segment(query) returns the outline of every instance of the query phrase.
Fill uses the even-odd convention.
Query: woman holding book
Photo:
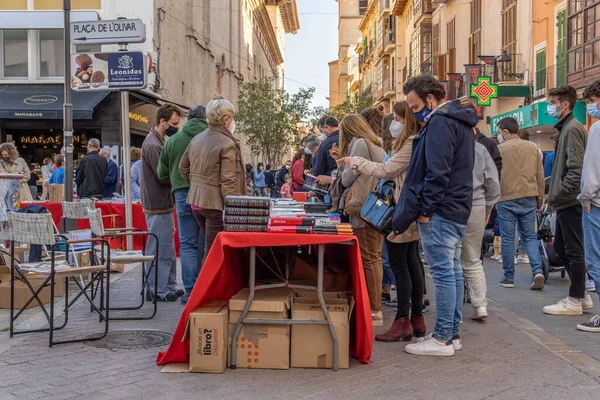
[[[187,201],[191,206],[195,216],[205,237],[205,247],[204,258],[205,260],[218,233],[223,231],[223,218],[224,200],[227,195],[246,195],[245,168],[242,158],[239,140],[234,137],[235,127],[235,108],[229,101],[222,99],[217,99],[209,102],[206,109],[206,116],[209,128],[195,136],[190,143],[181,160],[179,170],[182,177],[190,186]]]
[[[375,187],[377,182],[376,178],[363,174],[359,174],[357,170],[344,166],[344,161],[339,160],[338,164],[342,169],[333,184],[339,193],[343,191],[342,201],[337,202],[338,206],[349,218],[355,235],[358,239],[367,286],[374,326],[383,326],[383,316],[381,310],[382,300],[381,296],[383,271],[381,258],[382,236],[374,229],[366,224],[358,215],[359,211],[367,197]],[[341,122],[339,128],[339,150],[336,145],[332,145],[331,155],[334,159],[346,157],[360,157],[380,164],[386,155],[380,140],[372,131],[364,117],[357,114],[349,114]]]
[[[377,341],[386,341],[411,340],[413,334],[419,337],[424,336],[426,329],[421,306],[423,302],[424,282],[420,264],[418,247],[419,235],[417,227],[415,223],[405,233],[398,235],[391,234],[384,240],[387,247],[390,266],[395,276],[397,292],[397,311],[394,323],[388,331],[375,337]],[[418,124],[407,102],[396,102],[393,107],[394,115],[394,120],[390,126],[390,131],[394,139],[392,143],[392,153],[385,163],[370,160],[366,157],[350,156],[343,159],[344,164],[351,170],[364,176],[393,179],[395,184],[394,200],[398,201],[411,158],[412,144],[413,138],[417,135],[419,128]],[[412,301],[412,314],[409,319]]]

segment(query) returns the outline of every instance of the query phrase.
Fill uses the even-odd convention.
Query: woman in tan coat
[[[228,100],[218,99],[209,102],[206,108],[206,117],[209,125],[208,129],[196,135],[191,141],[180,162],[179,171],[184,180],[190,184],[187,201],[191,206],[195,216],[205,237],[205,244],[204,261],[218,233],[223,231],[223,213],[225,197],[231,195],[246,195],[245,174],[245,169],[242,159],[239,141],[233,135],[235,128],[234,116],[235,108]]]
[[[33,200],[30,189],[28,185],[28,182],[31,176],[31,171],[26,161],[22,158],[20,158],[15,146],[11,143],[6,143],[0,144],[0,172],[20,174],[25,178],[21,179],[20,190],[20,201],[31,201]]]
[[[381,298],[383,273],[381,256],[382,236],[374,229],[366,224],[358,215],[359,211],[368,196],[376,186],[377,179],[369,176],[360,174],[352,168],[344,168],[334,184],[340,183],[347,195],[344,200],[339,206],[349,218],[355,234],[358,239],[374,325],[383,327],[383,315],[381,311]],[[356,114],[349,114],[340,122],[339,131],[339,149],[334,145],[330,153],[333,159],[356,156],[379,163],[385,158],[385,152],[378,137],[373,133],[363,116]],[[338,160],[338,166],[343,166],[343,162]]]
[[[391,328],[386,332],[375,337],[377,341],[411,341],[413,334],[419,337],[424,336],[426,329],[422,311],[424,281],[418,256],[419,233],[415,223],[405,233],[396,236],[392,232],[386,239],[390,266],[395,275],[398,304],[395,320]],[[394,120],[389,128],[394,139],[392,146],[392,154],[385,163],[373,162],[360,157],[347,157],[344,161],[346,165],[362,174],[378,178],[392,178],[395,184],[394,200],[398,201],[410,162],[412,149],[412,141],[418,132],[418,124],[406,101],[393,104]],[[412,300],[412,315],[410,315],[411,305]]]

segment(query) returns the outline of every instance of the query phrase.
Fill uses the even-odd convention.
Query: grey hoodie
[[[473,206],[485,206],[488,216],[491,210],[500,198],[500,187],[498,175],[498,171],[494,162],[486,148],[481,143],[475,143],[475,159],[473,171]]]
[[[578,198],[584,206],[593,205],[600,208],[600,120],[591,126],[588,135],[588,142],[584,157],[581,184],[581,193]]]

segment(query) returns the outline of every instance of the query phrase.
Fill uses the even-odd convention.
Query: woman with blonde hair
[[[206,116],[209,128],[198,134],[192,139],[179,164],[179,171],[183,179],[190,184],[187,200],[191,207],[202,232],[205,237],[205,244],[204,261],[218,233],[223,230],[223,213],[225,197],[231,195],[246,195],[245,167],[242,158],[239,140],[233,135],[235,131],[235,108],[229,101],[222,99],[217,99],[209,102],[206,108]]]
[[[343,167],[333,186],[341,185],[346,198],[341,200],[338,207],[348,215],[356,237],[358,238],[373,319],[374,326],[383,326],[383,316],[381,310],[381,304],[382,278],[383,274],[381,257],[382,237],[376,230],[366,224],[358,215],[359,211],[368,196],[374,189],[377,182],[376,178],[363,174],[359,174],[357,170],[345,167],[343,161],[338,160],[338,166]],[[381,162],[385,156],[385,152],[378,137],[373,133],[363,116],[356,114],[349,114],[341,122],[339,128],[339,149],[334,145],[331,151],[331,156],[335,159],[341,157],[361,157],[370,161]]]
[[[26,161],[22,158],[20,158],[16,148],[13,144],[8,142],[6,143],[0,144],[0,172],[7,173],[13,173],[20,174],[24,176],[20,183],[20,201],[31,201],[33,200],[28,183],[31,176],[31,171]]]
[[[418,244],[420,237],[415,223],[406,232],[400,235],[390,233],[385,240],[385,244],[388,250],[389,264],[395,276],[397,295],[397,311],[394,323],[388,331],[376,336],[376,340],[389,342],[401,340],[410,341],[413,335],[420,337],[425,336],[426,328],[422,312],[424,281],[419,258]],[[390,132],[394,139],[392,143],[392,153],[384,163],[371,161],[365,158],[353,156],[344,159],[345,165],[363,175],[378,178],[393,179],[395,186],[394,200],[398,201],[400,194],[411,159],[412,141],[419,131],[419,126],[407,102],[396,102],[393,107],[394,119],[390,125]]]

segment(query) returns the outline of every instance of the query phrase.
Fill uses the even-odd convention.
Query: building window
[[[455,21],[455,17],[449,22],[447,24],[447,38],[448,60],[448,65],[447,63],[448,72],[452,73],[456,72],[456,38]]]
[[[471,4],[471,33],[469,37],[469,63],[474,64],[478,62],[477,58],[481,53],[481,40],[482,18],[482,0],[473,0]]]
[[[39,74],[41,78],[54,77],[64,77],[64,39],[62,30],[39,30],[39,61],[40,65]]]
[[[440,41],[440,32],[441,22],[432,25],[432,74],[437,76],[441,81],[446,77],[440,76],[439,59],[439,55],[441,50]]]
[[[597,0],[578,0],[570,0],[568,7],[568,21],[567,32],[569,33],[567,37],[567,73],[572,73],[581,71],[596,66],[600,65],[600,4],[596,4]]]
[[[517,36],[517,0],[502,0],[503,7],[502,12],[502,50],[512,57],[512,61],[510,63],[506,63],[504,73],[508,76],[516,72]]]
[[[546,68],[546,48],[543,48],[536,51],[535,56],[535,90],[536,92],[545,90],[546,86],[547,69]]]
[[[364,15],[366,12],[368,8],[368,6],[369,0],[359,0],[359,15]]]
[[[4,78],[28,78],[28,30],[5,30],[1,32],[2,36],[2,50],[3,70],[1,74]]]
[[[414,76],[431,72],[432,31],[432,25],[429,23],[419,25],[417,29],[413,32],[410,45],[410,75]]]
[[[562,86],[567,84],[566,57],[567,59],[567,35],[566,28],[567,24],[566,17],[566,6],[557,12],[556,31],[557,42],[556,45],[556,82],[555,86]]]

